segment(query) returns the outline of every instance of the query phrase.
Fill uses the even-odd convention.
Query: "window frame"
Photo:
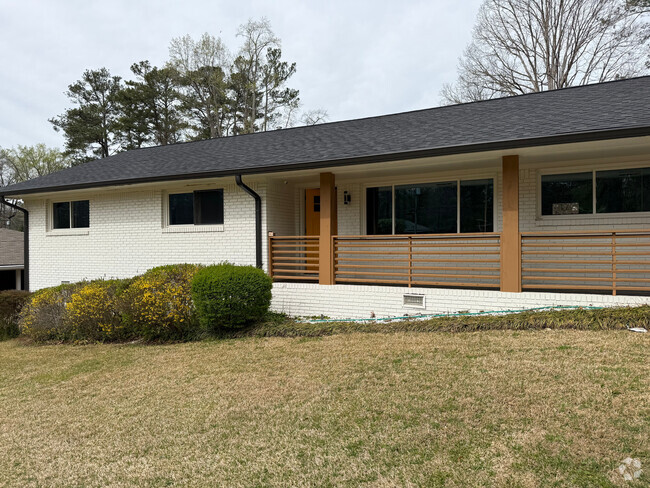
[[[361,235],[373,235],[367,233],[367,189],[375,187],[391,187],[392,201],[392,233],[385,236],[391,236],[408,235],[406,234],[395,234],[395,186],[435,183],[455,182],[457,195],[456,224],[456,232],[452,234],[473,234],[471,233],[460,233],[460,227],[461,223],[460,216],[461,209],[460,200],[461,181],[485,180],[491,179],[493,186],[493,233],[497,232],[499,222],[497,209],[500,201],[498,198],[498,173],[469,173],[465,175],[454,174],[446,177],[438,175],[431,177],[422,176],[415,178],[404,178],[387,180],[384,178],[368,181],[362,185],[362,198]]]
[[[570,167],[543,169],[537,170],[536,185],[536,216],[538,220],[551,220],[555,221],[568,220],[573,220],[583,218],[591,219],[619,217],[623,218],[630,217],[650,217],[650,211],[630,212],[597,212],[596,201],[596,173],[602,171],[650,168],[650,161],[639,162],[638,160],[633,162],[615,163],[596,165],[590,165],[584,168],[578,164]],[[575,173],[592,173],[592,213],[561,215],[542,215],[542,176],[553,175],[572,174]]]
[[[181,233],[204,232],[223,232],[225,228],[226,212],[226,196],[227,192],[225,187],[214,187],[210,186],[204,187],[203,186],[196,188],[179,188],[163,192],[161,205],[162,207],[162,229],[163,233]],[[170,195],[185,194],[189,193],[193,194],[209,191],[216,191],[218,190],[222,192],[223,218],[224,223],[220,224],[171,224],[170,205]],[[196,209],[194,209],[193,214],[196,218]]]
[[[82,235],[88,234],[91,227],[91,220],[90,216],[91,212],[91,203],[90,198],[80,198],[75,200],[67,199],[63,199],[51,200],[47,202],[48,215],[47,218],[47,230],[49,234]],[[87,201],[88,203],[88,227],[74,227],[73,224],[74,220],[73,207],[73,203]],[[54,204],[67,203],[69,206],[69,227],[59,228],[54,227]]]

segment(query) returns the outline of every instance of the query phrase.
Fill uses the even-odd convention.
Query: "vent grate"
[[[406,308],[414,308],[423,309],[426,307],[425,296],[416,294],[403,294],[403,306]]]

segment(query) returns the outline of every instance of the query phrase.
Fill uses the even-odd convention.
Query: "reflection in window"
[[[52,204],[52,227],[55,229],[82,228],[89,228],[89,200],[80,200],[82,201],[62,202],[56,202]]]
[[[223,224],[224,220],[223,189],[213,190],[196,191],[192,193],[169,194],[169,219],[170,225],[216,225]]]
[[[637,212],[650,211],[650,168],[612,170],[596,172],[596,213],[604,213]]]
[[[419,234],[452,233],[457,232],[457,182],[445,182],[441,183],[435,183],[395,186],[395,234]]]
[[[551,215],[584,214],[592,213],[593,203],[592,172],[579,173],[552,175],[543,175],[541,187],[542,209],[542,215]]]
[[[492,178],[491,179],[467,180],[457,181],[416,184],[367,188],[366,193],[366,207],[367,235],[396,234],[430,234],[468,232],[494,232],[494,184]],[[393,200],[395,209],[393,220]]]
[[[53,229],[59,229],[70,228],[70,202],[58,202],[53,204]]]
[[[366,192],[366,211],[367,235],[381,235],[392,234],[392,186],[382,187],[368,188]]]
[[[461,181],[460,186],[460,232],[476,233],[479,232],[493,232],[494,228],[494,209],[493,205],[494,187],[492,179],[483,179],[481,180],[473,180]]]

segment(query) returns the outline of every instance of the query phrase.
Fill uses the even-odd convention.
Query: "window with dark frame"
[[[366,188],[366,231],[368,235],[403,234],[420,234],[484,232],[492,232],[494,227],[494,187],[493,178],[492,179],[468,180],[377,187]]]
[[[59,202],[52,203],[52,229],[86,228],[89,228],[89,200],[79,200],[81,201]]]
[[[606,170],[593,170],[588,172],[561,174],[541,175],[541,216],[584,214],[598,214],[650,212],[650,168],[641,168]]]
[[[169,194],[169,225],[222,225],[224,220],[223,189],[215,190],[202,190],[189,193]]]

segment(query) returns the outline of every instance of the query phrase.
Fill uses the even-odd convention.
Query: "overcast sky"
[[[267,17],[282,43],[284,60],[297,63],[297,72],[289,85],[299,90],[304,109],[325,108],[332,121],[439,106],[441,84],[455,80],[457,60],[468,41],[481,0],[380,0],[368,1],[346,0],[257,0],[182,0],[114,0],[108,1],[74,0],[0,0],[0,147],[41,143],[63,148],[64,138],[54,131],[47,119],[63,112],[70,105],[64,93],[68,85],[79,79],[85,69],[108,68],[112,74],[130,78],[130,64],[145,59],[160,67],[168,58],[168,46],[172,38],[188,34],[197,39],[204,31],[221,38],[234,51],[241,42],[236,36],[238,26],[251,18]]]

